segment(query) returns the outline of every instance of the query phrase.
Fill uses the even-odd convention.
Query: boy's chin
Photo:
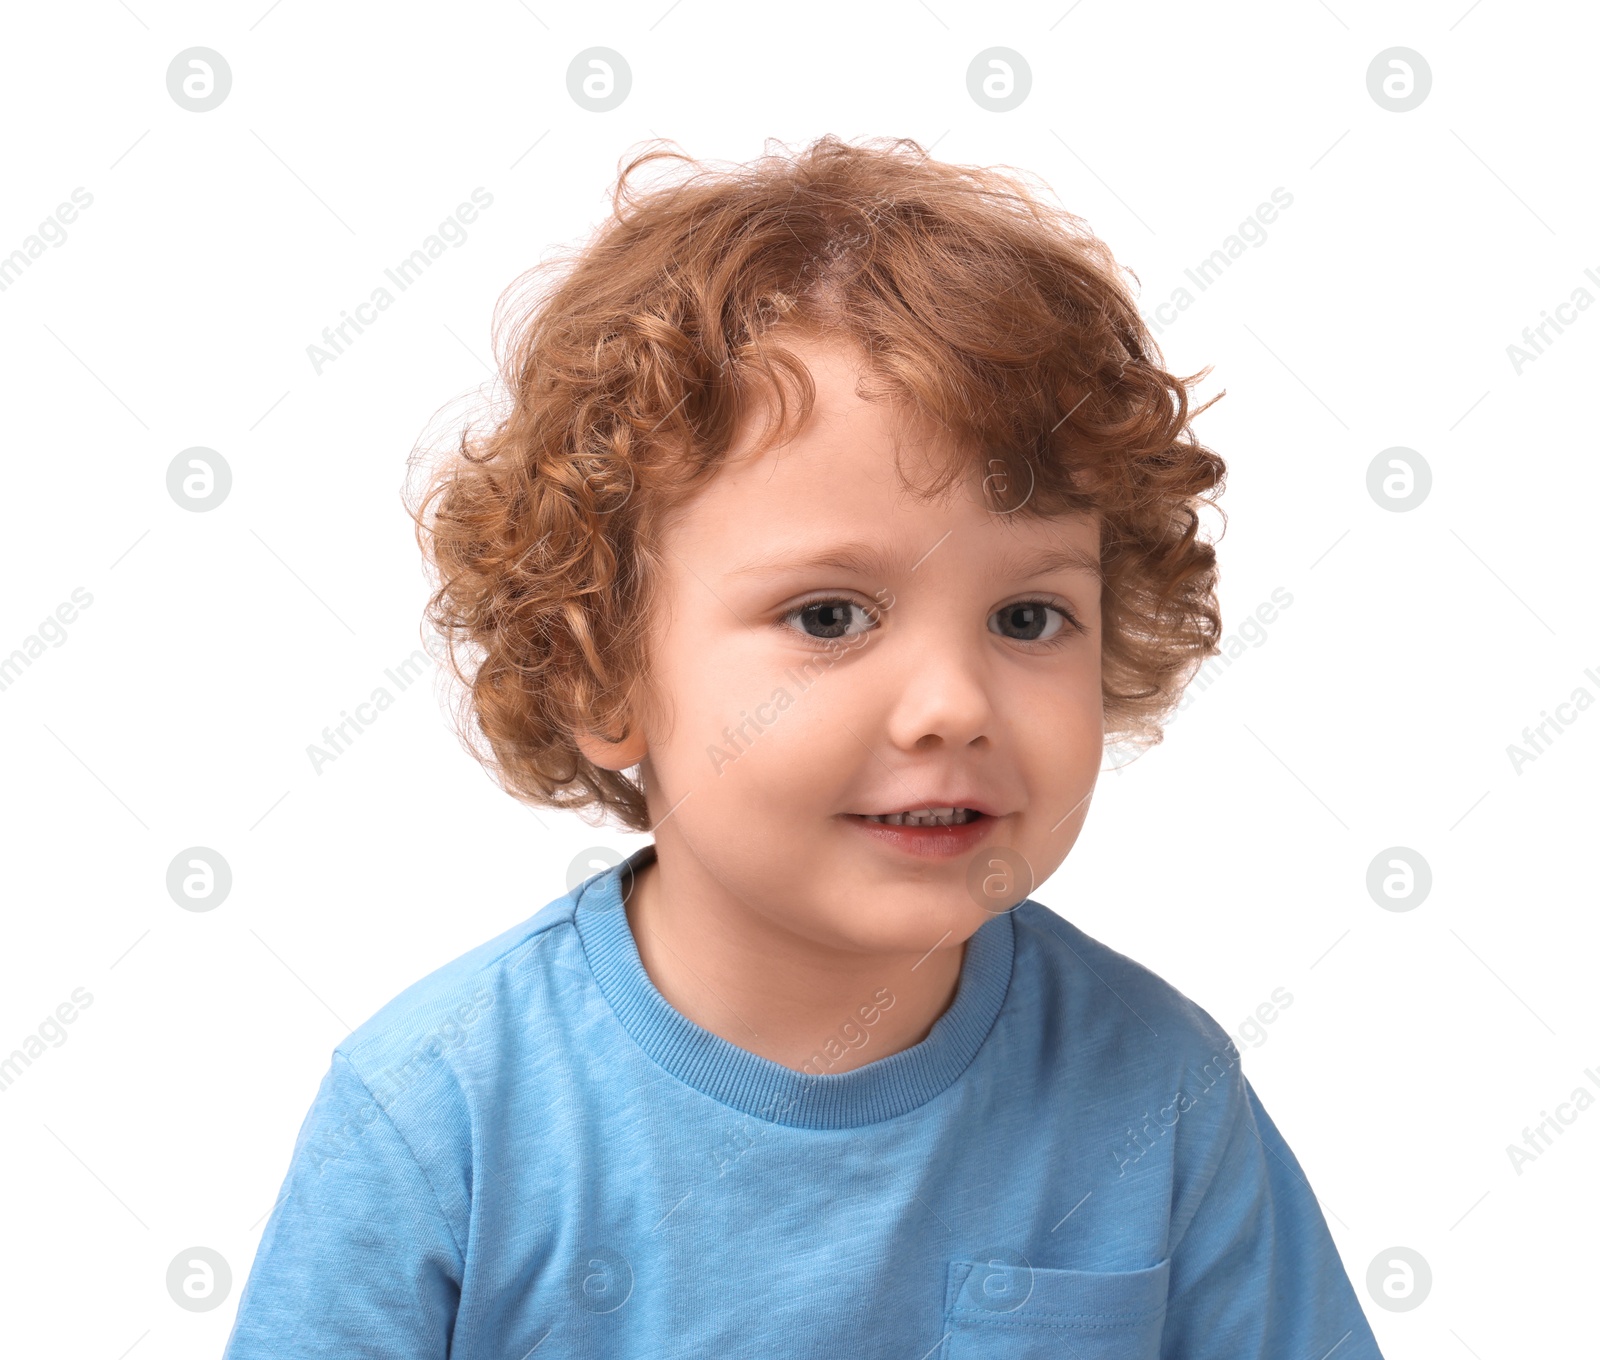
[[[860,914],[828,923],[841,946],[872,954],[921,956],[936,948],[958,948],[992,916],[972,902],[933,900],[925,894],[919,899],[912,897],[903,903],[881,899],[860,902]]]

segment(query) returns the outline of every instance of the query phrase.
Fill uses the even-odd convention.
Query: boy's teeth
[[[867,820],[892,825],[906,825],[921,826],[963,824],[975,819],[976,814],[967,809],[939,808],[906,813],[867,816]]]

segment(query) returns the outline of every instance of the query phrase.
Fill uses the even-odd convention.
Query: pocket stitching
[[[947,1320],[968,1319],[1009,1327],[1046,1327],[1070,1324],[1084,1330],[1107,1331],[1146,1325],[1167,1313],[1168,1301],[1165,1296],[1155,1303],[1124,1311],[1046,1312],[1035,1309],[1024,1317],[1005,1312],[988,1310],[962,1303],[966,1282],[978,1263],[957,1260],[950,1262],[947,1273]],[[1105,1273],[1135,1275],[1143,1271]],[[1090,1276],[1099,1272],[1080,1272]],[[1055,1269],[1040,1267],[1041,1271]]]
[[[1166,1311],[1165,1303],[1135,1312],[1121,1313],[1055,1313],[1033,1312],[1027,1317],[1018,1317],[968,1306],[952,1308],[951,1318],[967,1318],[1008,1326],[1058,1325],[1068,1323],[1097,1330],[1111,1330],[1144,1324],[1155,1319]]]

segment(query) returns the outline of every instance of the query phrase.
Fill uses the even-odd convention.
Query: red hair
[[[639,152],[620,172],[607,221],[542,293],[538,266],[512,285],[497,308],[495,333],[507,403],[486,429],[465,428],[411,511],[424,557],[438,578],[424,617],[443,637],[462,689],[461,738],[509,793],[530,804],[613,816],[634,832],[650,827],[642,787],[625,773],[597,767],[578,750],[575,732],[626,736],[625,706],[648,701],[646,639],[663,572],[657,545],[666,520],[714,475],[757,397],[771,396],[781,417],[762,449],[806,418],[816,393],[805,366],[781,345],[789,332],[829,335],[862,351],[871,392],[948,431],[948,457],[930,497],[980,467],[993,509],[1033,515],[1092,512],[1101,522],[1103,692],[1108,740],[1151,746],[1195,669],[1219,648],[1216,553],[1198,534],[1200,508],[1223,490],[1225,463],[1191,435],[1187,379],[1170,375],[1109,250],[1078,217],[1048,205],[1000,170],[936,163],[910,138],[850,144],[828,135],[791,157],[772,154],[717,172],[664,148]],[[659,159],[689,162],[695,173],[641,192],[631,181],[640,168]],[[469,675],[458,665],[463,644],[475,663]],[[791,410],[780,374],[799,392]]]

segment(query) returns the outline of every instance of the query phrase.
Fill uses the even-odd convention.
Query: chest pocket
[[[945,1321],[946,1343],[939,1360],[1158,1360],[1166,1304],[1170,1259],[1143,1270],[1127,1272],[1094,1272],[957,1260],[948,1266]]]

